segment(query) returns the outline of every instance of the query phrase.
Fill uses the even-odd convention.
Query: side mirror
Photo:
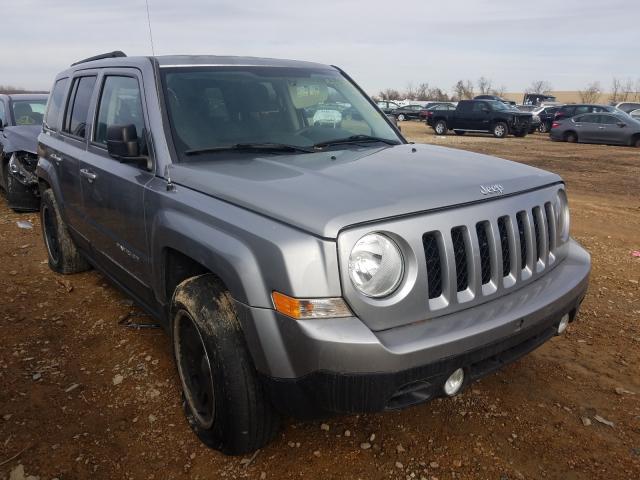
[[[625,127],[626,127],[626,123],[622,122],[618,122],[617,124],[620,128]]]
[[[107,128],[107,149],[109,154],[114,157],[119,159],[139,156],[139,146],[136,128],[134,124],[128,125],[109,125]]]
[[[137,136],[136,126],[133,123],[128,125],[111,125],[107,127],[107,150],[109,155],[117,159],[122,163],[132,163],[151,171],[153,167],[151,159],[149,155],[141,155],[141,151],[140,142]]]

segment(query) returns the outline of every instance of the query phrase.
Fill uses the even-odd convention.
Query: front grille
[[[463,225],[457,226],[448,231],[434,231],[424,234],[422,239],[425,255],[428,284],[428,299],[433,300],[441,296],[446,300],[460,303],[472,300],[479,295],[491,295],[498,287],[497,281],[501,287],[508,288],[537,274],[547,268],[549,263],[555,258],[552,254],[556,247],[556,233],[553,205],[548,202],[526,210],[522,210],[512,215],[504,215],[492,220],[482,220],[469,227]],[[447,307],[447,302],[439,301],[431,305],[434,309]],[[528,264],[529,252],[535,252],[534,267]],[[477,244],[471,241],[470,231],[475,233]]]
[[[465,238],[465,227],[456,227],[451,230],[451,234],[453,242],[454,253],[457,284],[457,291],[460,292],[466,290],[469,284],[468,280],[467,252]]]

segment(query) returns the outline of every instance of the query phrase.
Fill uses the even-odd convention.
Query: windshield
[[[185,152],[222,149],[236,145],[259,144],[275,144],[307,148],[355,136],[378,137],[394,144],[402,141],[387,121],[360,92],[356,87],[335,70],[302,68],[229,66],[231,67],[175,67],[162,69],[163,87],[173,139],[181,159],[188,158]]]
[[[46,100],[13,100],[12,105],[13,113],[16,125],[41,125],[43,120],[44,113],[46,105]]]

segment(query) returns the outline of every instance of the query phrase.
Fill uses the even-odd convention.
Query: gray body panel
[[[561,312],[583,297],[590,265],[588,254],[571,240],[552,252],[545,250],[543,271],[533,262],[531,275],[512,286],[497,286],[495,292],[483,292],[461,301],[450,300],[439,312],[429,303],[424,285],[420,238],[426,231],[485,221],[551,200],[556,191],[564,187],[556,174],[488,156],[427,145],[401,145],[392,147],[352,146],[303,155],[220,153],[199,162],[176,163],[157,77],[159,67],[181,65],[259,65],[334,68],[312,63],[241,57],[177,57],[105,59],[77,65],[59,75],[58,79],[97,71],[99,85],[105,73],[129,71],[138,78],[143,96],[145,121],[153,166],[151,170],[117,162],[98,146],[55,131],[45,131],[39,138],[42,153],[37,175],[52,188],[66,222],[84,254],[166,326],[170,321],[167,314],[172,292],[167,290],[167,258],[176,252],[219,276],[235,299],[249,348],[259,372],[272,377],[295,378],[321,369],[339,372],[392,372],[479,347]],[[395,297],[376,302],[366,301],[354,291],[345,272],[345,260],[352,245],[363,233],[381,229],[403,237],[407,248],[414,252],[408,280]],[[274,312],[271,295],[274,290],[299,298],[344,297],[355,316],[341,319],[297,321]],[[482,195],[480,186],[499,184],[506,196]],[[87,120],[87,130],[92,131],[97,90]],[[95,175],[90,183],[81,171]]]
[[[562,180],[557,175],[535,168],[489,156],[434,146],[420,145],[400,145],[392,147],[351,149],[311,154],[266,156],[231,154],[216,154],[208,161],[179,164],[171,168],[171,178],[176,184],[183,185],[243,207],[325,238],[336,238],[340,230],[350,225],[433,210],[488,199],[480,190],[482,184],[502,184],[506,195],[551,184]]]
[[[587,121],[580,121],[582,116],[573,117],[559,121],[559,125],[551,129],[550,134],[550,138],[554,140],[564,140],[566,134],[570,132],[576,133],[580,143],[589,143],[621,145],[632,145],[634,140],[640,137],[640,121],[626,117],[622,117],[606,113],[585,114],[584,117],[599,116],[603,116],[619,118],[620,124],[585,122]]]

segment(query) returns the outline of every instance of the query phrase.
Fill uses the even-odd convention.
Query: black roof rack
[[[120,51],[113,51],[110,52],[94,56],[81,60],[71,64],[73,66],[84,63],[97,60],[109,58],[114,58],[125,57],[127,56],[124,52]]]

